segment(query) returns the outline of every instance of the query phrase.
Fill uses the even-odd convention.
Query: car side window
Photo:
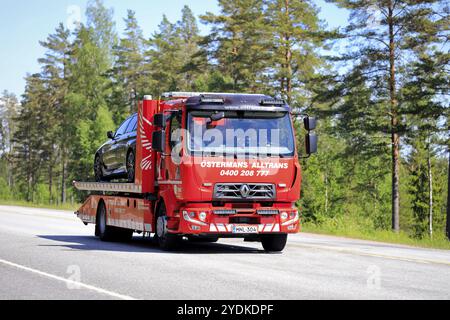
[[[131,133],[135,131],[136,131],[137,119],[137,115],[136,115],[132,117],[127,128],[126,133]]]
[[[121,136],[122,135],[126,133],[126,130],[131,120],[131,118],[129,119],[127,119],[120,127],[117,131],[115,135],[115,137]]]
[[[138,120],[138,116],[136,116],[136,122],[133,129],[133,132],[137,132]]]

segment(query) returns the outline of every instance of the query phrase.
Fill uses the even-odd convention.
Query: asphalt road
[[[161,251],[150,241],[138,236],[129,244],[104,243],[93,237],[94,226],[86,227],[70,212],[0,206],[0,299],[187,299],[191,300],[214,299],[236,300],[247,299],[450,299],[450,251],[421,249],[404,246],[305,234],[291,236],[287,249],[281,254],[265,254],[259,243],[245,243],[240,240],[222,240],[217,244],[185,244],[178,252],[168,253]]]

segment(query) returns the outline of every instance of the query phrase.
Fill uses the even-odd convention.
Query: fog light
[[[282,220],[286,220],[290,217],[289,216],[287,212],[283,212],[282,214],[281,212],[281,218]]]
[[[196,226],[191,226],[191,229],[194,231],[199,231],[202,229],[200,227]]]
[[[199,215],[199,219],[202,221],[206,221],[207,215],[205,212],[201,212]]]

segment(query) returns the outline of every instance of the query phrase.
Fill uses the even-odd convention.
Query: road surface
[[[187,299],[191,300],[214,299],[236,300],[275,299],[450,299],[450,251],[425,249],[333,237],[304,234],[291,236],[287,249],[281,254],[265,254],[258,243],[245,243],[240,240],[222,240],[217,244],[186,244],[176,253],[167,253],[160,250],[150,241],[137,236],[130,244],[104,243],[93,237],[94,226],[85,227],[71,212],[0,206],[0,299],[115,299]]]

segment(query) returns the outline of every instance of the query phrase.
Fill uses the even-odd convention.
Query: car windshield
[[[288,112],[259,112],[241,111],[237,112],[233,111],[220,112],[206,111],[191,111],[188,117],[188,130],[190,136],[188,140],[188,149],[193,153],[197,155],[207,155],[211,156],[230,155],[246,155],[290,157],[294,155],[295,151],[294,135],[290,116]]]

